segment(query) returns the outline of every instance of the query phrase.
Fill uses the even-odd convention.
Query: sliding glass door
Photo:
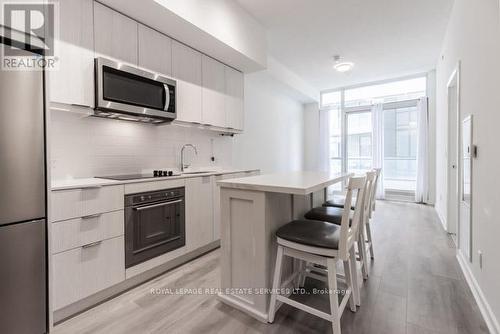
[[[329,126],[330,138],[329,147],[330,153],[329,151],[330,172],[337,173],[341,173],[343,170],[343,142],[342,138],[343,134],[342,127],[342,113],[339,104],[331,108],[329,112],[329,118],[330,122]],[[329,187],[330,192],[336,191],[340,191],[342,189],[342,185],[339,183]]]
[[[393,108],[384,110],[384,184],[386,191],[403,192],[414,192],[416,187],[417,163],[417,106]]]
[[[350,112],[346,113],[346,118],[347,154],[347,171],[352,173],[361,174],[372,168],[373,156],[372,131],[372,117],[370,111],[363,111],[361,112]]]

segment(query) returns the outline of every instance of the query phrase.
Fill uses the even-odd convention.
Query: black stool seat
[[[332,249],[338,249],[341,227],[338,225],[326,222],[313,220],[295,220],[279,228],[276,233],[277,237],[290,241],[310,246]]]
[[[326,207],[318,207],[314,208],[307,212],[304,216],[306,219],[323,221],[328,222],[339,225],[341,224],[343,212],[344,210],[340,208],[334,207]],[[350,216],[349,225],[353,224],[352,223],[353,211],[350,211]]]
[[[334,196],[334,198],[330,200],[328,200],[322,205],[325,207],[331,207],[344,208],[345,204],[345,197],[339,196]],[[355,208],[356,198],[353,198],[352,200],[351,209],[354,210]]]

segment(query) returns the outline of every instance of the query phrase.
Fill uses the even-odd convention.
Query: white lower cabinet
[[[53,273],[52,278],[52,301],[54,310],[59,310],[148,270],[152,269],[187,253],[208,245],[220,238],[220,190],[215,180],[246,177],[258,174],[260,172],[243,172],[216,176],[212,175],[175,180],[120,185],[88,189],[52,190],[51,247]],[[185,212],[186,246],[162,255],[131,268],[125,269],[124,218],[124,193],[136,193],[156,189],[164,189],[185,186]]]
[[[119,236],[124,235],[124,210],[117,211],[94,215],[88,217],[78,218],[52,223],[52,254],[55,254],[85,245]]]
[[[62,308],[125,280],[124,237],[124,185],[51,191],[51,245],[53,276],[53,309],[57,310]]]
[[[258,175],[261,173],[258,171],[249,171],[247,172],[235,173],[229,174],[225,174],[216,176],[214,181],[213,188],[213,196],[212,194],[213,202],[213,235],[215,241],[220,239],[221,212],[220,203],[220,186],[217,185],[217,181],[222,180],[246,177]]]
[[[117,185],[115,186],[106,186],[100,187],[52,191],[51,197],[51,222],[93,215],[123,209],[124,205],[124,185]]]
[[[64,252],[53,255],[52,259],[53,267],[53,285],[54,289],[53,300],[53,304],[55,311],[102,290],[117,284],[125,279],[124,240],[123,236],[118,237],[101,241],[97,243],[80,247]]]
[[[214,176],[207,176],[205,177],[187,178],[185,184],[185,197],[186,205],[185,209],[186,227],[186,242],[187,250],[191,251],[208,244],[214,240],[213,233],[213,192]]]

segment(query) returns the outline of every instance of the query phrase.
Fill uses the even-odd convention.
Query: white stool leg
[[[366,280],[368,278],[367,261],[366,246],[364,240],[364,233],[362,228],[360,228],[358,239],[357,241],[359,254],[362,265],[361,269],[362,269],[363,278]]]
[[[341,334],[338,297],[337,290],[337,278],[336,263],[336,259],[332,258],[327,258],[328,282],[328,287],[332,292],[329,296],[331,313],[333,334]]]
[[[302,260],[300,260],[299,268],[300,272],[299,276],[298,277],[298,284],[299,288],[304,287],[305,283],[306,276],[307,262]]]
[[[345,277],[348,288],[351,292],[351,294],[349,298],[349,303],[350,309],[352,312],[356,312],[356,305],[354,295],[354,291],[355,287],[353,286],[352,279],[352,269],[349,260],[345,260],[347,261],[343,261],[343,265],[344,269]]]
[[[282,261],[283,257],[283,246],[279,245],[278,248],[276,259],[275,267],[272,290],[270,303],[268,315],[268,322],[271,323],[274,321],[276,309],[276,302],[277,298],[278,290],[281,286]]]
[[[354,244],[353,244],[349,252],[349,259],[351,271],[351,278],[353,286],[353,292],[355,303],[357,306],[361,306],[360,295],[360,290],[358,280],[358,275],[356,257]]]
[[[373,245],[371,231],[370,223],[369,222],[366,224],[366,228],[367,240],[368,241],[370,246],[369,245],[369,250],[371,258],[372,259],[374,259]]]

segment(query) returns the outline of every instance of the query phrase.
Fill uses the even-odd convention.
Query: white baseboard
[[[444,230],[445,231],[447,232],[448,231],[447,227],[447,223],[445,219],[438,210],[435,209],[436,212],[442,226]]]
[[[467,282],[470,288],[482,315],[491,334],[500,334],[500,325],[493,312],[478,283],[468,265],[468,261],[460,250],[457,250],[457,259],[460,266]]]

